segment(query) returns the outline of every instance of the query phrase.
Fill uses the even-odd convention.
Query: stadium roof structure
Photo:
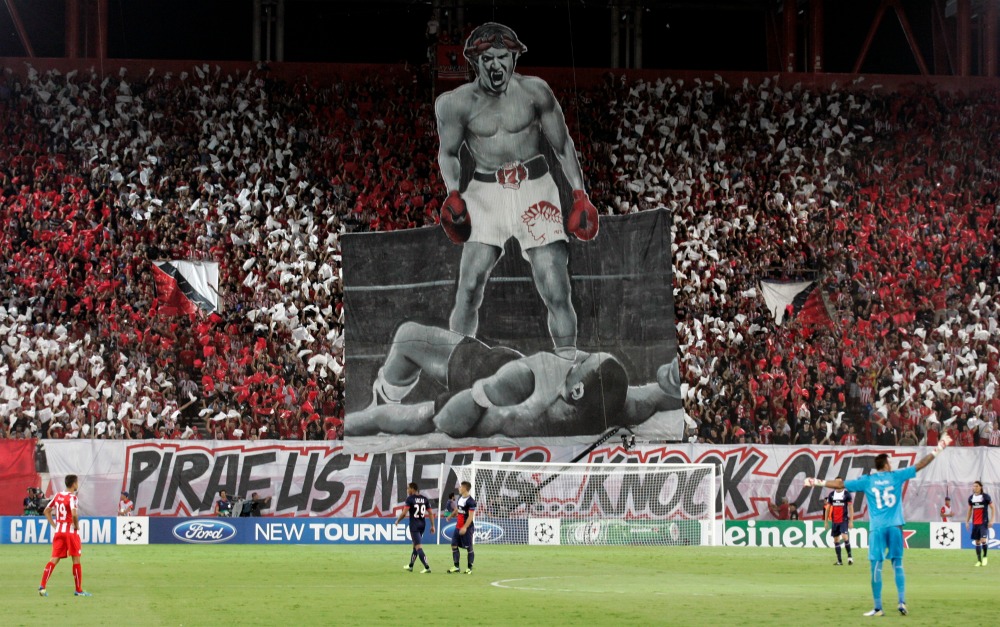
[[[492,19],[517,23],[517,29],[531,30],[533,52],[547,45],[556,52],[533,56],[532,63],[580,67],[700,69],[856,73],[864,72],[954,76],[997,76],[1000,0],[237,0],[207,3],[199,0],[31,0],[2,0],[0,14],[0,57],[129,58],[337,62],[420,62],[424,23],[436,11],[442,29],[459,33],[467,24]],[[571,37],[579,57],[570,58],[558,51]],[[177,26],[189,36],[178,42]]]

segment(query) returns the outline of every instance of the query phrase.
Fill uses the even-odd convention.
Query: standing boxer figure
[[[543,153],[544,141],[550,145],[573,192],[573,204],[565,226],[579,240],[591,240],[598,234],[598,213],[585,192],[581,168],[560,107],[546,81],[513,73],[517,60],[526,50],[512,29],[492,21],[475,29],[466,42],[464,54],[476,70],[477,79],[439,96],[435,106],[440,145],[438,161],[449,194],[441,209],[441,224],[452,242],[464,245],[454,306],[450,318],[450,330],[475,338],[485,286],[507,240],[514,236],[531,266],[535,285],[548,311],[547,323],[557,355],[571,360],[576,356],[577,318],[572,302],[568,262],[568,244],[559,194]],[[461,189],[460,151],[464,143],[475,161],[475,171],[466,189]]]

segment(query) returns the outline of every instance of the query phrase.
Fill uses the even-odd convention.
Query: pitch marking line
[[[525,591],[555,592],[578,593],[591,593],[595,590],[565,588],[533,587],[527,586],[507,585],[516,582],[531,582],[547,580],[561,580],[579,578],[570,576],[552,576],[548,577],[539,577],[507,579],[491,582],[491,586],[506,589]],[[606,590],[601,593],[609,592],[614,593],[625,594],[629,591],[619,590]],[[642,594],[668,594],[665,592],[647,592]]]
[[[550,577],[517,578],[493,581],[490,585],[500,588],[516,590],[550,592],[578,592],[581,590],[571,589],[558,589],[542,587],[530,587],[510,585],[505,585],[514,582],[523,582],[549,580],[562,579],[568,579],[571,577],[557,576]]]

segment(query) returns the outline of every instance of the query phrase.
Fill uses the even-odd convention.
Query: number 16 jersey
[[[870,525],[871,530],[889,527],[905,525],[902,507],[902,500],[904,484],[916,476],[916,466],[910,466],[905,468],[889,472],[879,472],[845,481],[845,489],[855,492],[864,492],[868,502]]]

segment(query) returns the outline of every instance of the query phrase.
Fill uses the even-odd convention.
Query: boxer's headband
[[[482,26],[472,33],[466,43],[464,51],[464,56],[471,61],[484,52],[492,48],[502,48],[519,55],[527,51],[527,47],[519,41],[515,33],[507,27],[497,24],[488,24]]]

